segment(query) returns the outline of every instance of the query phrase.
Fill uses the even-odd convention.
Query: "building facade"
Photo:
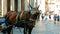
[[[36,6],[40,5],[39,10],[41,10],[43,14],[44,13],[48,11],[55,11],[55,14],[57,10],[59,13],[60,9],[60,3],[59,5],[60,1],[58,0],[0,0],[0,17],[3,17],[8,11],[13,10],[11,11],[16,11],[20,12],[21,10],[25,10],[26,11],[30,9],[29,4],[33,7],[38,7]]]

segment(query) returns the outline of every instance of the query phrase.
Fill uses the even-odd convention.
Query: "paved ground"
[[[58,23],[54,23],[54,21],[50,20],[46,20],[48,21],[40,21],[36,22],[36,24],[34,28],[33,29],[32,34],[60,34],[60,24]],[[13,30],[13,34],[23,34],[23,29],[21,27],[21,33],[19,29],[15,28]],[[1,34],[1,33],[0,32],[0,34]]]

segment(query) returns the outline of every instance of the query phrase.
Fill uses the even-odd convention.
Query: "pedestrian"
[[[41,18],[42,16],[42,20],[44,20],[44,15],[42,14]]]
[[[49,19],[51,19],[51,15],[49,15]]]
[[[57,17],[57,21],[59,21],[59,14]]]

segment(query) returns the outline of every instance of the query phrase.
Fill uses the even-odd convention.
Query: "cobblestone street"
[[[46,21],[40,21],[36,22],[36,24],[32,31],[32,34],[60,34],[60,24],[58,23],[55,24],[52,20],[48,20]],[[23,34],[23,28],[21,28],[21,33],[19,29],[15,28],[13,28],[13,34]],[[1,33],[0,32],[0,34],[1,34]]]

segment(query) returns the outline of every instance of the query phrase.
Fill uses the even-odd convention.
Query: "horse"
[[[21,14],[19,11],[19,13],[16,11],[9,11],[4,17],[6,18],[6,22],[9,23],[7,25],[9,26],[7,30],[8,34],[10,34],[10,33],[12,29],[12,27],[13,25],[17,27],[21,27],[24,28],[24,34],[27,34],[27,30],[28,32],[28,34],[32,34],[31,33],[34,26],[35,28],[35,20],[36,22],[37,18],[40,14],[40,11],[39,13],[38,8],[30,8],[33,10],[29,11],[21,11]],[[32,11],[33,11],[33,12],[32,13]],[[11,25],[11,26],[10,27],[10,25]]]
[[[7,34],[11,34],[10,33],[12,29],[12,24],[14,24],[16,20],[15,17],[16,19],[17,14],[16,10],[15,12],[11,11],[9,11],[4,17],[0,17],[0,31],[4,34],[9,33]]]
[[[17,13],[16,11],[11,11],[7,12],[8,13],[4,16],[5,20],[5,24],[3,25],[6,25],[6,28],[2,30],[3,34],[7,34],[5,33],[10,34],[11,34],[11,32],[12,28],[14,23],[15,25]],[[2,27],[3,27],[3,26],[2,25]]]
[[[39,20],[40,15],[40,11],[38,10],[39,6],[37,8],[33,8],[30,4],[31,10],[29,11],[25,11],[21,13],[20,18],[20,19],[24,21],[25,17],[26,19],[26,21],[28,21],[26,25],[24,26],[27,26],[23,29],[25,30],[24,33],[26,34],[28,28],[29,32],[28,34],[31,34],[32,30],[35,26],[35,21],[37,20],[37,16]],[[24,15],[25,15],[27,16],[24,17]],[[29,12],[27,13],[24,12]],[[25,13],[25,14],[24,14],[24,13]]]
[[[16,11],[9,11],[6,15],[5,17],[8,24],[6,25],[15,25],[16,27],[20,27],[24,28],[24,34],[27,34],[27,30],[29,30],[29,34],[31,34],[31,32],[33,28],[34,26],[35,28],[35,24],[36,18],[34,15],[36,14],[31,14],[30,12],[26,11],[22,11],[20,15],[19,13],[19,15],[18,14]],[[9,26],[7,29],[8,34],[10,34],[11,30],[12,30],[12,26]],[[21,20],[17,20],[16,18],[16,16],[18,18]],[[17,16],[17,15],[19,16],[18,17]],[[34,17],[35,17],[35,18],[34,19]],[[17,21],[17,22],[16,23],[16,21]]]
[[[33,18],[33,15],[29,12],[31,11],[22,11],[20,15],[19,16],[20,20],[17,21],[21,21],[16,24],[17,27],[21,27],[24,28],[24,34],[27,34],[28,31],[28,34],[31,34],[31,32],[33,28],[35,25],[35,20],[31,18]],[[20,24],[19,25],[19,23],[20,23]]]
[[[10,11],[4,16],[6,18],[7,26],[10,26],[6,30],[8,34],[11,34],[10,32],[11,32],[12,29],[12,27],[14,24],[15,26],[24,28],[24,34],[26,34],[26,32],[25,32],[27,28],[30,28],[31,27],[30,25],[29,26],[27,25],[27,23],[29,24],[28,22],[29,22],[29,18],[30,18],[30,12],[26,12],[26,11],[25,12],[22,11],[21,14],[18,15],[18,13],[16,11]],[[19,17],[20,18],[20,20],[18,20],[16,19],[16,16],[17,18]],[[17,17],[17,15],[19,16]],[[23,17],[20,17],[23,16]],[[28,16],[28,17],[27,17]],[[17,22],[16,22],[17,21]],[[28,27],[27,27],[28,26]],[[29,27],[30,26],[30,27]],[[25,28],[26,28],[26,29]]]

